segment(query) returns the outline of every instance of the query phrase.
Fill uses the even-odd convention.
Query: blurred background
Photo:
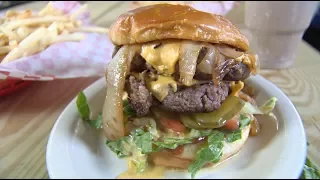
[[[318,5],[316,12],[315,12],[310,25],[305,32],[303,36],[303,40],[304,40],[313,47],[319,51],[320,51],[320,6]],[[227,16],[225,17],[241,17],[241,14],[244,14],[245,9],[244,2],[246,1],[225,1],[221,4],[227,9],[224,11],[228,13],[224,14],[221,12],[221,14]],[[5,9],[19,5],[23,5],[23,4],[32,2],[34,1],[0,1],[0,10],[5,10]],[[162,2],[160,1],[132,1],[133,7],[137,6],[142,6]],[[238,23],[236,18],[230,18],[231,21],[235,24],[240,26],[243,25],[243,22],[239,22]],[[171,3],[176,2],[176,3],[183,2],[188,2],[186,1],[171,1]],[[80,1],[81,3],[85,3],[87,1]],[[170,3],[170,1],[161,1],[164,2]],[[223,11],[224,10],[217,10],[218,12]],[[223,2],[221,1],[215,1],[218,2]],[[242,21],[241,18],[238,20]],[[199,8],[203,8],[205,7],[201,7]]]

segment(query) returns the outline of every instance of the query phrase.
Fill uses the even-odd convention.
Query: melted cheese
[[[256,63],[257,59],[256,55],[248,54],[243,54],[243,55],[237,58],[235,58],[236,61],[241,62],[245,64],[249,67],[251,73],[252,71],[254,75],[255,73],[256,75],[257,70]]]
[[[245,84],[241,81],[237,81],[239,82],[237,83],[236,84],[234,80],[231,84],[231,94],[229,95],[234,96],[236,96],[238,93],[239,92],[243,89],[244,85]]]
[[[147,81],[147,87],[150,92],[151,90],[152,95],[158,99],[159,101],[163,101],[164,98],[168,95],[169,91],[169,85],[170,85],[175,93],[177,90],[177,83],[172,77],[168,77],[159,75],[157,80],[155,81]]]
[[[120,174],[117,178],[118,179],[163,179],[164,177],[164,173],[165,169],[164,167],[160,167],[156,166],[150,167],[150,166],[141,173],[136,173],[136,168],[134,164],[129,160],[128,163],[128,170]]]
[[[141,56],[154,68],[159,72],[162,74],[166,75],[170,75],[174,73],[175,71],[175,65],[179,58],[180,41],[162,41],[160,46],[156,48],[154,48],[155,46],[159,44],[159,42],[153,42],[145,44],[142,47]]]

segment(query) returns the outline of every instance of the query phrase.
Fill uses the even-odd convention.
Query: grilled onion
[[[223,44],[218,44],[217,47],[218,51],[225,56],[230,58],[235,59],[243,55],[245,53],[237,51],[235,49]]]
[[[202,46],[202,44],[201,43],[185,40],[186,41],[182,41],[180,48],[179,57],[180,55],[179,64],[180,82],[186,86],[191,86],[192,84],[192,80],[194,76],[196,69],[197,63],[197,59]]]
[[[105,135],[108,140],[113,141],[125,135],[124,120],[123,113],[122,108],[123,110],[123,103],[122,99],[124,88],[126,75],[129,71],[131,62],[136,52],[137,46],[126,46],[121,47],[112,60],[108,65],[105,76],[106,76],[106,97],[103,108],[102,112],[103,122],[103,127]]]
[[[224,69],[224,68],[218,65],[223,65],[226,60],[226,57],[220,53],[220,52],[216,50],[215,56],[214,59],[212,66],[212,78],[213,82],[215,85],[219,85],[221,80],[221,73],[223,73]]]
[[[260,62],[257,54],[251,53],[249,53],[249,57],[251,61],[251,66],[253,76],[254,75],[258,74],[258,72],[260,68]]]
[[[212,66],[214,59],[216,52],[215,54],[215,49],[213,45],[208,45],[207,48],[208,49],[206,54],[200,63],[198,64],[197,69],[198,70],[204,73],[208,74],[212,74]]]

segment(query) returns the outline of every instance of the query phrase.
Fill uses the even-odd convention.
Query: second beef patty
[[[180,89],[176,92],[170,91],[168,95],[164,99],[161,103],[154,98],[153,98],[151,93],[146,87],[144,82],[137,79],[133,76],[130,76],[127,82],[127,89],[129,96],[129,101],[132,108],[136,111],[138,116],[143,116],[148,114],[151,106],[160,106],[168,111],[188,113],[205,112],[211,112],[219,109],[222,103],[228,95],[229,89],[229,84],[224,84],[217,86],[212,83],[208,83],[199,85],[196,85],[182,89]]]

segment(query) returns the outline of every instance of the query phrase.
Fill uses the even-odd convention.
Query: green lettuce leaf
[[[137,129],[132,133],[133,141],[133,142],[136,146],[139,151],[143,154],[151,153],[152,151],[152,134],[150,132],[146,132],[142,130],[144,129]]]
[[[251,121],[250,117],[246,115],[240,114],[239,125],[239,129],[234,131],[223,131],[225,134],[226,142],[234,142],[241,139],[242,137],[242,132],[243,128],[249,125]]]
[[[78,111],[82,119],[83,120],[89,124],[92,127],[96,129],[101,129],[103,128],[102,117],[102,113],[99,113],[96,119],[90,119],[90,110],[89,106],[87,102],[87,99],[84,93],[81,91],[80,93],[79,91],[77,98],[76,103]]]
[[[257,107],[248,102],[245,102],[245,106],[241,109],[240,113],[243,114],[263,114],[261,110]]]
[[[164,137],[161,141],[155,141],[154,144],[158,147],[154,149],[154,151],[158,151],[163,149],[165,148],[170,149],[174,149],[181,145],[189,144],[193,142],[193,138],[194,139],[202,137],[206,137],[213,131],[211,130],[199,130],[191,129],[190,133],[186,136],[183,138]]]
[[[144,132],[142,128],[134,130],[129,136],[122,137],[116,141],[110,141],[106,140],[106,145],[115,153],[116,153],[119,158],[127,157],[130,156],[130,160],[136,165],[137,169],[137,173],[141,173],[145,168],[147,164],[147,154],[151,152],[152,152],[152,136],[150,132]]]
[[[302,175],[301,173],[300,179],[320,179],[320,173],[316,166],[315,166],[311,161],[307,156],[306,160],[303,170]]]
[[[207,137],[212,131],[211,129],[205,130],[201,130],[191,129],[191,130],[188,136],[186,137],[194,139],[197,138],[203,137]]]
[[[80,93],[79,91],[77,98],[76,103],[78,111],[79,112],[82,119],[85,120],[89,120],[90,116],[90,110],[89,106],[87,102],[87,99],[84,93],[81,91]]]
[[[241,139],[242,137],[242,130],[240,129],[234,131],[233,132],[227,133],[226,132],[226,137],[225,137],[227,142],[234,142]]]
[[[157,146],[154,150],[154,151],[158,151],[164,149],[164,148],[171,149],[175,149],[180,145],[188,144],[192,143],[192,139],[185,139],[169,138],[165,138],[161,141],[157,141],[153,143]]]
[[[154,119],[150,118],[149,123],[149,125],[147,125],[148,131],[149,132],[151,133],[153,140],[157,140],[160,136],[157,129],[156,123]]]
[[[191,174],[191,177],[194,178],[196,174],[202,167],[208,163],[217,163],[221,159],[223,151],[224,133],[216,130],[214,130],[208,137],[208,146],[206,147],[201,148],[197,153],[196,160],[191,163],[188,168],[188,172],[192,173]]]
[[[239,127],[239,129],[242,129],[250,124],[251,120],[250,117],[246,116],[247,115],[240,114]]]
[[[264,104],[259,107],[259,108],[263,114],[268,114],[273,110],[275,106],[277,101],[278,101],[278,99],[274,97],[270,98],[272,99],[267,100]]]
[[[102,129],[103,127],[102,117],[102,113],[99,113],[96,119],[94,120],[89,120],[87,121],[90,126],[96,129]]]
[[[128,100],[126,99],[127,100],[123,100],[123,111],[125,115],[129,117],[129,116],[133,116],[136,115],[136,111],[132,108],[131,107],[129,104]]]
[[[123,158],[129,156],[132,149],[132,137],[128,136],[125,136],[116,141],[112,141],[106,140],[106,144],[108,148],[109,147],[111,151],[113,151],[119,158]]]
[[[269,114],[274,108],[278,99],[276,97],[272,97],[264,103],[259,107],[257,107],[251,104],[252,103],[245,102],[245,106],[242,108],[241,113],[244,114]]]

